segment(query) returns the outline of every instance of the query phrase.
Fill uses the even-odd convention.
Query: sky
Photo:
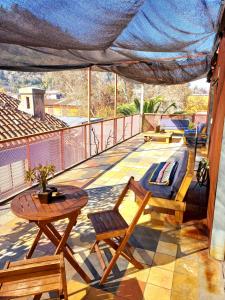
[[[208,90],[206,91],[209,91],[210,85],[206,80],[206,78],[204,78],[190,82],[190,87],[193,88],[196,86],[200,88],[204,88]]]

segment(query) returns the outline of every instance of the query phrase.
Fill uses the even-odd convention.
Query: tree
[[[163,97],[159,96],[156,96],[156,97],[149,100],[145,100],[144,102],[143,109],[143,113],[158,113],[161,106],[164,100],[163,101]],[[126,116],[131,115],[135,113],[140,113],[140,101],[136,98],[135,100],[134,98],[134,103],[129,104],[125,104],[118,107],[118,112]],[[163,114],[165,113],[171,108],[177,108],[175,103],[171,103],[173,104],[170,104],[160,112]]]

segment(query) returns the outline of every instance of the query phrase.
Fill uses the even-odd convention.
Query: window
[[[30,101],[29,97],[26,97],[27,110],[28,109],[30,109]]]
[[[14,162],[14,163],[3,166],[0,167],[0,179],[1,177],[0,184],[0,193],[3,193],[8,191],[14,188],[16,188],[23,185],[25,183],[24,179],[25,173],[25,161],[21,160],[21,161]]]

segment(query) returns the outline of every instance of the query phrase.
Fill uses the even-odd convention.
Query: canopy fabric
[[[123,76],[143,83],[166,84],[184,83],[204,76],[209,69],[212,52],[218,27],[219,16],[222,9],[222,1],[216,0],[116,0],[40,0],[36,1],[24,0],[0,0],[0,69],[24,71],[47,71],[85,68],[90,66],[117,73]]]

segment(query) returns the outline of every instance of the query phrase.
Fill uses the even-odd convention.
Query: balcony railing
[[[133,116],[114,118],[92,123],[85,124],[64,129],[23,137],[15,138],[0,142],[0,202],[5,200],[11,197],[15,194],[31,186],[24,181],[24,176],[25,172],[29,167],[33,167],[39,164],[55,164],[57,174],[75,165],[84,161],[89,158],[102,152],[140,133],[141,129],[141,115],[133,115]]]

